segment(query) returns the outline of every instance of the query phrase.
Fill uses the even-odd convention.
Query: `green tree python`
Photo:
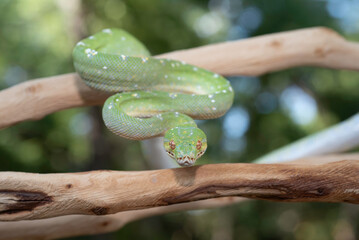
[[[96,34],[78,42],[73,51],[74,67],[78,73],[88,86],[103,91],[115,93],[104,104],[102,114],[105,125],[116,134],[129,139],[138,140],[148,139],[159,136],[164,136],[164,147],[169,156],[176,160],[180,166],[192,166],[204,153],[207,147],[207,141],[205,133],[199,129],[193,119],[209,119],[221,117],[231,107],[234,95],[231,85],[226,79],[219,75],[198,67],[175,60],[152,58],[144,45],[126,31],[118,29],[106,29]]]

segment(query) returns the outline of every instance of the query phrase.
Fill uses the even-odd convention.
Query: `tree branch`
[[[330,29],[322,27],[304,29],[271,34],[251,38],[243,40],[215,44],[187,50],[177,51],[156,56],[162,58],[168,58],[181,60],[210,70],[226,76],[243,75],[258,76],[270,72],[298,66],[317,66],[338,69],[345,69],[359,71],[359,44],[347,41],[337,33]]]
[[[278,164],[220,164],[204,165],[186,168],[131,172],[107,171],[96,171],[81,173],[49,174],[40,174],[9,172],[0,172],[0,221],[13,220],[37,219],[76,214],[93,215],[99,215],[112,214],[123,211],[163,206],[221,197],[236,196],[277,201],[304,202],[308,201],[325,202],[342,202],[359,203],[359,183],[357,179],[359,168],[359,155],[352,160],[346,160],[318,165]]]
[[[82,81],[78,75],[73,73],[28,81],[7,89],[0,91],[0,99],[3,99],[0,103],[0,129],[27,120],[38,120],[45,116],[54,112],[69,108],[102,104],[111,95],[106,93],[94,90],[89,87]]]
[[[104,233],[118,230],[130,222],[156,215],[160,215],[172,212],[199,209],[213,208],[220,207],[244,201],[247,199],[236,197],[221,197],[204,200],[146,209],[121,212],[114,214],[101,216],[79,215],[73,215],[63,216],[47,219],[29,220],[6,222],[0,222],[0,240],[28,239],[51,239],[69,237],[73,236],[88,235]],[[302,159],[287,163],[293,164],[312,165],[320,165],[345,159],[353,161],[359,160],[359,154],[342,154],[338,155],[321,156]]]
[[[0,240],[31,239],[42,239],[40,240],[89,235],[112,232],[120,229],[129,223],[144,218],[173,212],[182,211],[204,209],[216,208],[240,202],[246,200],[246,199],[238,197],[225,197],[221,198],[211,199],[160,207],[122,212],[103,216],[75,215],[62,216],[48,219],[18,221],[10,222],[0,222]]]
[[[170,58],[184,61],[227,76],[236,75],[258,75],[291,67],[307,65],[341,69],[346,69],[359,71],[359,44],[347,41],[330,29],[319,27],[273,34],[237,41],[222,43],[159,55],[158,58]],[[62,75],[29,81],[4,90],[0,92],[0,128],[4,128],[22,121],[39,119],[51,113],[68,108],[102,104],[109,95],[105,93],[97,91],[86,86],[76,73]]]

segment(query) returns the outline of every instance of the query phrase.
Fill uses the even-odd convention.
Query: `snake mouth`
[[[185,167],[193,166],[196,160],[197,159],[187,156],[183,156],[185,157],[180,157],[176,159],[177,162],[180,166]]]

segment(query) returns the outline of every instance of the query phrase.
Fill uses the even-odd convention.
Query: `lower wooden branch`
[[[359,203],[359,183],[358,179],[359,163],[358,159],[315,165],[273,164],[222,164],[206,165],[184,168],[134,172],[98,171],[79,173],[53,174],[41,174],[6,172],[0,173],[0,220],[10,220],[39,219],[71,214],[100,215],[111,214],[123,211],[170,205],[226,196],[237,196],[278,201],[290,201],[294,202],[305,201]]]
[[[105,233],[118,230],[130,222],[152,216],[164,214],[172,212],[201,209],[217,208],[247,200],[245,198],[233,197],[224,197],[222,198],[210,199],[168,206],[122,212],[103,216],[75,215],[71,215],[56,217],[48,219],[30,220],[7,222],[0,222],[0,240],[10,240],[25,239],[29,240],[34,239],[39,239],[43,240],[48,239],[53,239],[77,236]]]

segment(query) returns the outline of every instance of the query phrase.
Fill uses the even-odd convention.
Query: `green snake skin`
[[[164,145],[166,152],[182,166],[191,166],[205,152],[207,145],[206,135],[197,126],[193,119],[208,119],[221,117],[231,107],[234,95],[232,88],[227,80],[219,75],[183,62],[172,60],[152,58],[144,45],[131,35],[123,30],[117,29],[106,29],[79,42],[74,49],[73,56],[75,69],[86,83],[91,87],[103,91],[117,93],[107,99],[103,107],[103,118],[106,125],[112,132],[128,139],[141,140],[164,135]]]

